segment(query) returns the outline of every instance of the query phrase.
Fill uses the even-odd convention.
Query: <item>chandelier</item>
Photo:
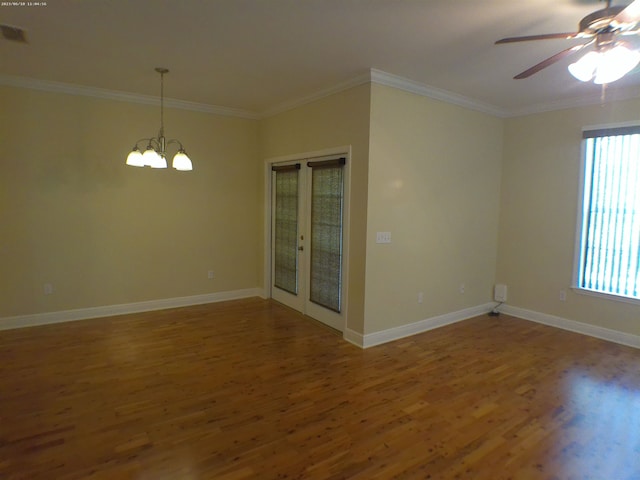
[[[172,167],[177,170],[185,171],[189,171],[193,170],[192,162],[187,155],[182,143],[176,139],[166,140],[164,134],[164,124],[163,120],[164,108],[164,75],[169,72],[169,69],[158,67],[154,70],[159,73],[161,78],[160,113],[160,129],[157,137],[145,138],[138,140],[132,150],[127,157],[126,164],[131,166],[140,167],[148,166],[152,168],[167,168],[166,151],[166,146],[174,143],[178,144],[178,151],[173,158]],[[147,142],[146,150],[142,153],[139,147],[139,142]]]

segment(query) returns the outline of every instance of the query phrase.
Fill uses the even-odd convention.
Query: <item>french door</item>
[[[344,276],[344,244],[345,174],[345,157],[333,157],[273,164],[271,174],[271,297],[340,331],[344,330],[343,294]]]

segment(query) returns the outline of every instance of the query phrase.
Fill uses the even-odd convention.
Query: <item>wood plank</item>
[[[640,478],[640,351],[506,316],[476,318],[363,351],[346,342],[330,330],[274,302],[254,298],[228,302],[0,332],[0,478],[15,479],[143,478],[260,479],[292,478],[309,479],[430,479],[469,478],[474,480],[580,478],[632,480]]]

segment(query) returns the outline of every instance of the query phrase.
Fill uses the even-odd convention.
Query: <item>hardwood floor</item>
[[[640,351],[509,317],[481,317],[363,351],[341,339],[337,334],[275,303],[256,299],[0,332],[0,479],[279,479],[549,479],[640,480]]]

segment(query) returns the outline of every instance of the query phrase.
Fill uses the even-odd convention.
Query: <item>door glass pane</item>
[[[274,285],[279,288],[295,295],[298,293],[298,169],[275,171],[274,246]]]
[[[343,168],[339,166],[312,168],[311,228],[310,281],[310,301],[340,313],[341,303],[342,253],[342,221],[343,199]]]

